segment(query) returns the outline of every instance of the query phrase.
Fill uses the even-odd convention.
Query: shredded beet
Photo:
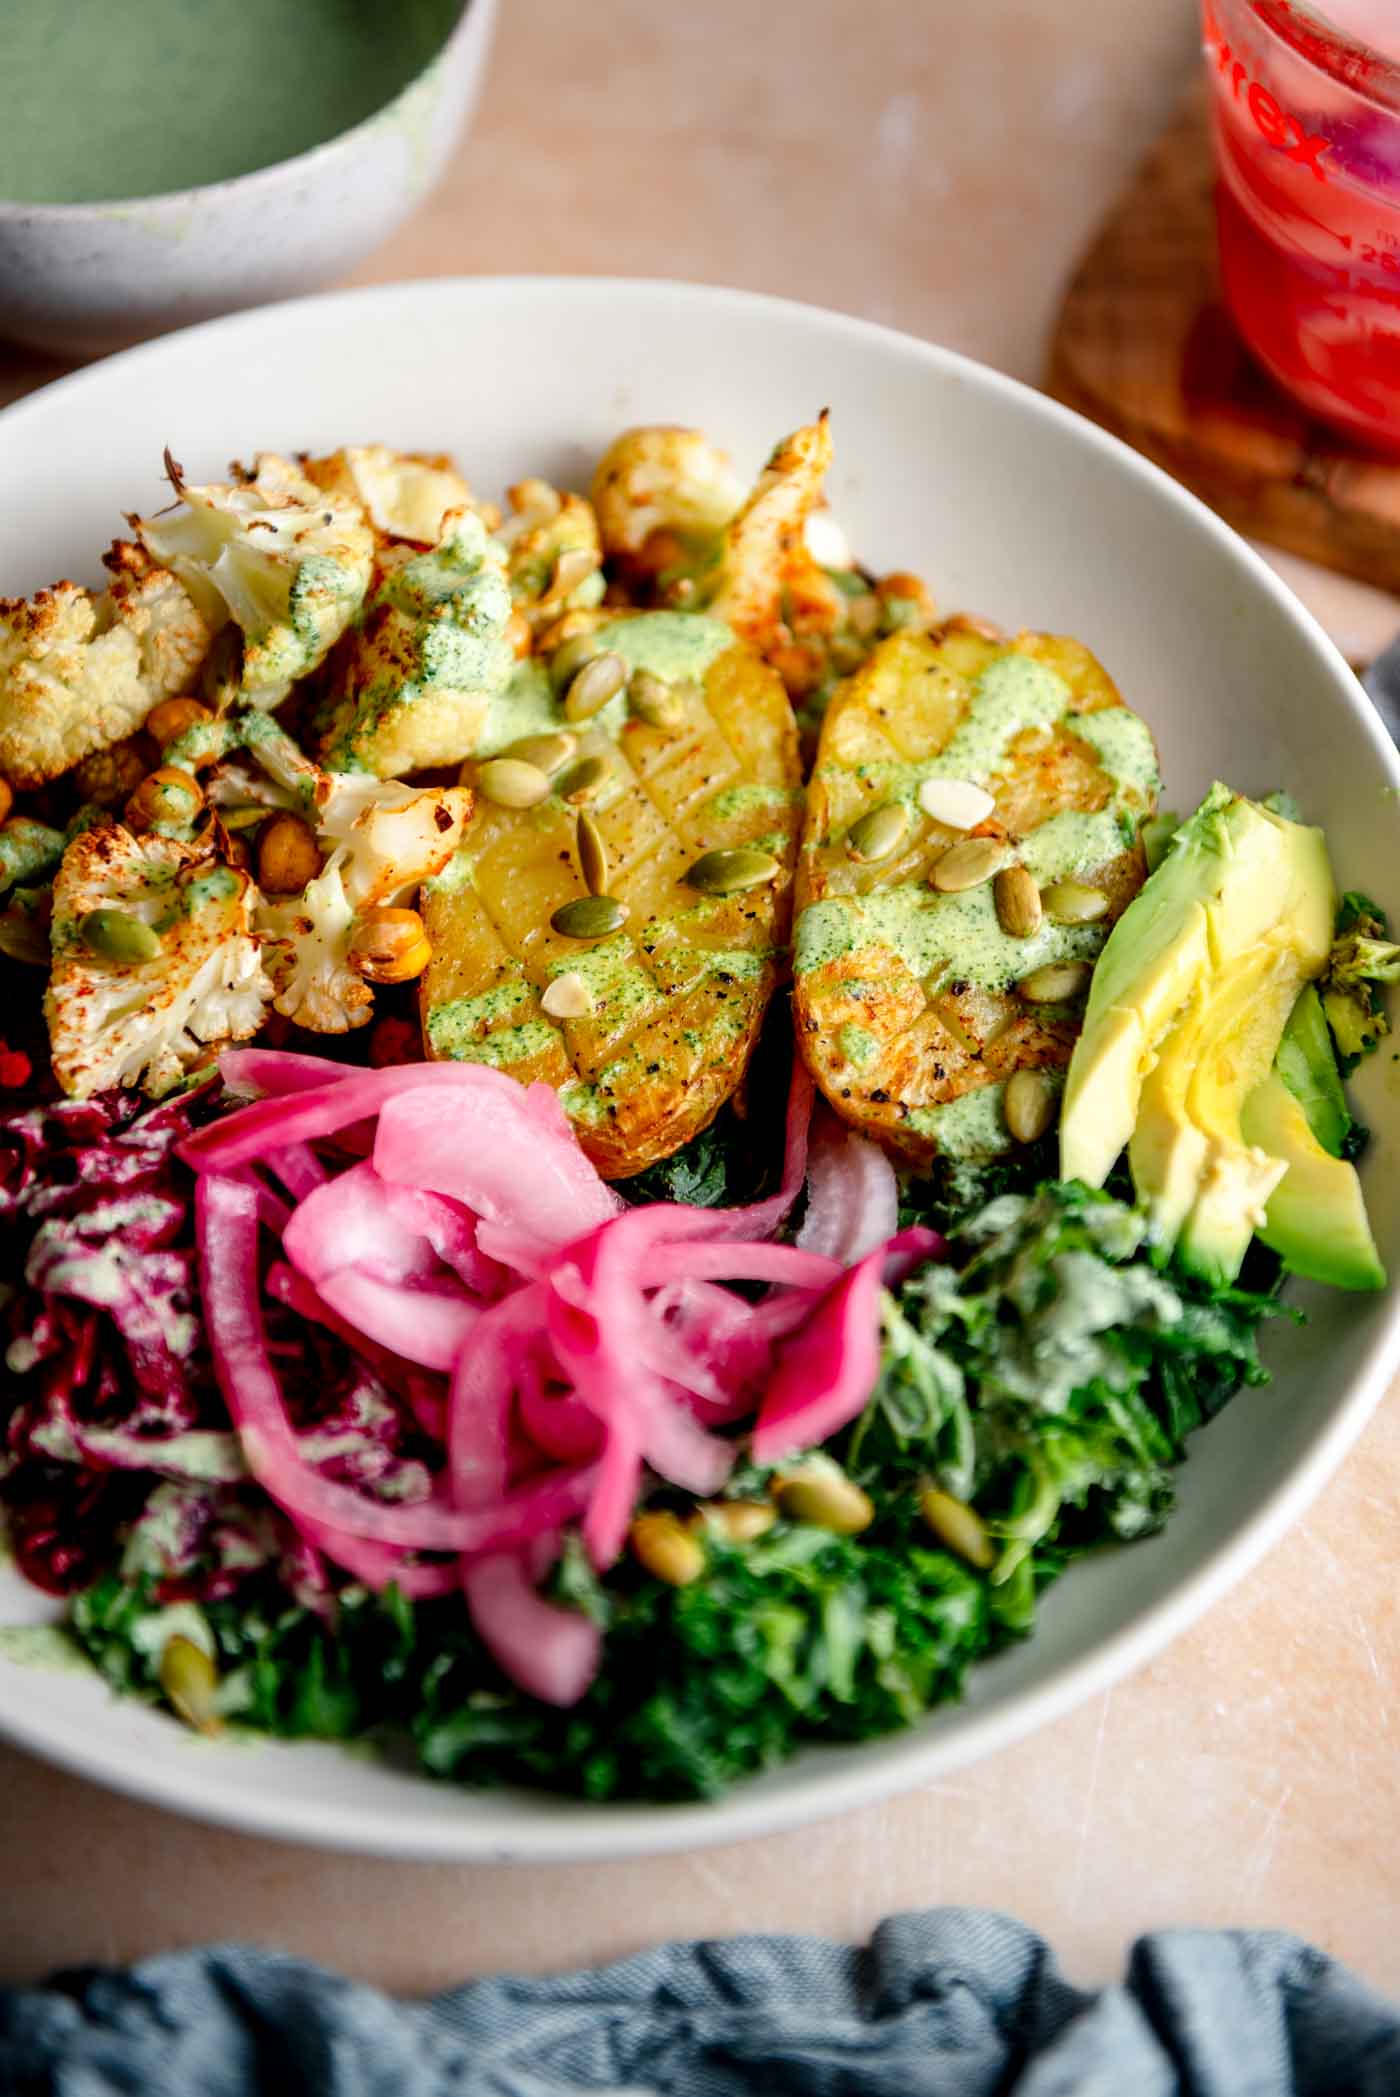
[[[169,1496],[136,1533],[162,1552],[167,1588],[225,1581],[260,1556],[248,1497],[265,1494],[261,1553],[298,1554],[298,1580],[314,1588],[326,1561],[362,1583],[419,1598],[460,1588],[482,1638],[506,1673],[531,1694],[561,1705],[582,1696],[599,1663],[597,1628],[536,1592],[573,1523],[600,1570],[619,1556],[648,1473],[702,1498],[723,1490],[739,1452],[731,1430],[756,1415],[760,1462],[823,1440],[860,1410],[876,1378],[883,1277],[938,1249],[930,1232],[893,1237],[893,1174],[870,1145],[829,1121],[807,1159],[812,1084],[799,1064],[791,1084],[782,1185],[768,1200],[730,1211],[667,1202],[626,1209],[589,1163],[553,1092],[474,1064],[387,1064],[365,1071],[275,1050],[238,1050],[222,1059],[227,1090],[251,1103],[221,1113],[211,1090],[143,1113],[116,1099],[32,1110],[0,1122],[0,1217],[24,1234],[25,1290],[12,1309],[11,1367],[27,1385],[11,1426],[22,1560],[42,1585],[63,1590],[93,1577],[139,1504],[108,1483],[118,1473]],[[806,1184],[808,1205],[797,1245],[773,1242]]]

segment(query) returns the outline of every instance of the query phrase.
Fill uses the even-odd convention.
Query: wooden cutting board
[[[1400,591],[1400,463],[1367,457],[1321,426],[1284,395],[1243,350],[1220,301],[1212,195],[1214,175],[1203,84],[1188,100],[1104,226],[1076,273],[1060,314],[1051,353],[1048,387],[1057,397],[1112,430],[1189,486],[1243,532],[1382,588]]]

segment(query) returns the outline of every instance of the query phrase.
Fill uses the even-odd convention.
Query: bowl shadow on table
[[[34,348],[0,339],[0,408],[62,377],[73,368],[73,360],[51,355]]]

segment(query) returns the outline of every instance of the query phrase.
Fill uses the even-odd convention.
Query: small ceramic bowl
[[[430,65],[372,117],[304,153],[236,178],[133,200],[64,204],[0,201],[0,335],[48,350],[91,356],[184,325],[315,287],[339,277],[387,238],[435,185],[477,100],[496,18],[497,0],[464,0],[454,27]]]

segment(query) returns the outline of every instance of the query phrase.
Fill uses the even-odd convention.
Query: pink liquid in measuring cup
[[[1219,168],[1217,200],[1222,276],[1230,308],[1244,339],[1282,385],[1307,408],[1367,447],[1400,454],[1400,106],[1386,106],[1400,81],[1400,15],[1400,0],[1332,0],[1327,23],[1288,0],[1205,0],[1206,55]]]
[[[1332,25],[1384,57],[1400,59],[1400,20],[1394,0],[1331,0],[1324,13]]]

